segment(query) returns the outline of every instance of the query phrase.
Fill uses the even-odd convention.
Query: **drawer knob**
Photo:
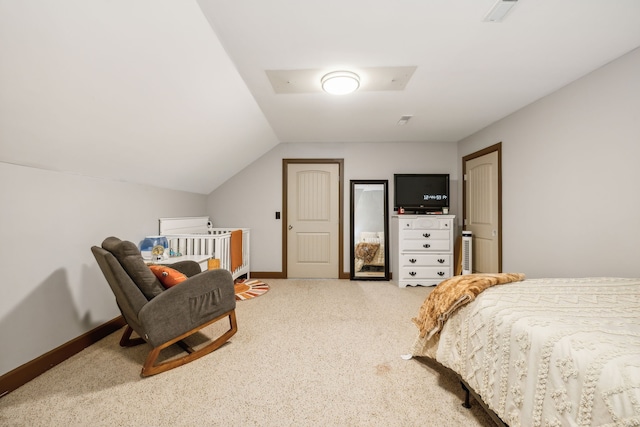
[[[443,275],[444,277],[445,273],[441,271],[437,273],[438,275],[442,277]]]
[[[409,259],[409,262],[411,263],[415,263],[418,261],[415,259]]]
[[[423,237],[428,238],[432,235],[429,233],[423,233]]]
[[[423,247],[426,248],[430,248],[431,245],[429,244],[423,244]]]
[[[417,274],[416,272],[412,271],[408,273],[410,274],[409,275],[413,277],[414,276]]]
[[[442,264],[446,261],[443,259],[438,259],[437,261]]]

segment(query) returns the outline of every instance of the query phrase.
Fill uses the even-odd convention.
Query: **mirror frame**
[[[351,280],[377,280],[386,281],[390,280],[389,251],[390,242],[389,239],[388,180],[351,180],[350,203],[350,276]],[[382,185],[384,194],[383,197],[383,221],[384,243],[384,271],[379,275],[357,275],[355,271],[355,248],[356,244],[355,227],[356,218],[355,217],[356,208],[355,193],[358,185]]]

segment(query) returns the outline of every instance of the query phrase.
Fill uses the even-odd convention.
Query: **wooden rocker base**
[[[216,350],[231,338],[237,331],[237,323],[234,309],[213,319],[208,322],[193,329],[171,340],[152,349],[148,355],[141,372],[141,376],[145,377],[157,374],[181,366],[208,354]],[[186,344],[182,340],[225,317],[229,317],[230,327],[225,333],[202,348],[196,351]],[[187,355],[176,359],[172,359],[158,364],[156,362],[162,350],[176,343],[187,352]],[[132,347],[146,342],[143,338],[130,338],[133,331],[130,326],[127,325],[119,344],[124,347]]]

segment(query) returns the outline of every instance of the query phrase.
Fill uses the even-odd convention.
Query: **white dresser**
[[[436,285],[445,279],[453,276],[454,261],[453,252],[454,241],[453,232],[455,215],[406,215],[393,215],[391,225],[391,246],[390,251],[392,275],[392,281],[400,287],[413,286],[431,286]]]

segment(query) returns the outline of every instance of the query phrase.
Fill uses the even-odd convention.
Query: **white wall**
[[[111,234],[134,242],[157,231],[157,217],[210,215],[217,226],[252,228],[252,270],[281,272],[281,220],[275,220],[275,211],[282,211],[282,158],[344,158],[345,246],[349,241],[349,179],[389,179],[391,201],[393,172],[442,172],[452,174],[452,200],[460,200],[459,164],[461,157],[502,140],[503,146],[503,260],[504,271],[522,271],[531,277],[554,276],[640,276],[635,242],[640,241],[640,168],[636,165],[640,154],[640,50],[635,51],[456,144],[439,143],[321,144],[280,144],[207,196],[0,163],[0,261],[3,273],[0,290],[0,375],[119,315],[112,295],[89,249]],[[450,213],[459,214],[458,203],[454,203]],[[345,270],[350,265],[345,251]]]
[[[640,264],[637,258],[640,235],[640,110],[640,48],[621,58],[469,137],[458,143],[460,157],[501,141],[503,150],[503,270],[523,272],[532,277],[604,276],[625,276],[640,277]]]
[[[283,211],[282,186],[282,159],[302,158],[307,159],[319,158],[344,159],[344,250],[344,269],[349,272],[349,221],[350,179],[389,179],[389,203],[392,210],[393,196],[393,173],[449,173],[451,177],[452,197],[454,203],[451,208],[451,214],[457,214],[457,185],[458,173],[457,148],[455,143],[395,143],[283,143],[276,147],[210,194],[208,204],[208,211],[216,227],[251,227],[251,270],[263,272],[282,272],[282,220],[275,220],[275,211]]]
[[[119,315],[114,298],[90,250],[91,245],[100,245],[103,239],[112,235],[138,243],[146,235],[158,234],[158,217],[206,215],[206,196],[146,186],[24,167],[0,162],[0,259],[3,275],[0,286],[0,376]]]

